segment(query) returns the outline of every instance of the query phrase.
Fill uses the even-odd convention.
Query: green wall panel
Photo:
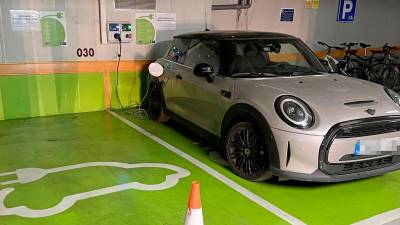
[[[54,115],[59,113],[58,106],[57,96],[56,93],[55,76],[48,75],[50,76],[36,76],[36,79],[37,87],[39,91],[37,91],[38,95],[38,100],[39,114],[42,115]]]
[[[29,83],[32,82],[32,77],[26,76],[13,76],[11,77],[1,77],[0,86],[2,94],[2,100],[4,117],[5,119],[24,118],[34,116],[31,112],[32,107],[30,103],[30,94],[33,94],[31,89]]]
[[[4,116],[2,104],[3,106],[2,101],[1,87],[0,89],[0,120],[4,120]]]
[[[141,91],[142,89],[141,84],[141,80],[143,76],[141,72],[120,72],[118,78],[119,83],[118,87],[118,91],[120,99],[124,107],[134,107],[139,105],[141,97]],[[116,73],[110,73],[111,108],[121,108],[117,98],[116,91],[116,80],[117,78]]]
[[[82,73],[80,74],[64,74],[32,75],[0,76],[0,119],[11,119],[62,114],[105,110],[104,97],[104,83],[102,73]]]
[[[58,110],[61,114],[71,112],[77,112],[78,97],[78,87],[79,77],[77,76],[73,76],[67,77],[64,75],[60,75],[55,77],[56,94],[57,98],[58,106]]]
[[[105,110],[105,102],[104,85],[103,74],[98,74],[94,80],[92,76],[80,76],[78,86],[77,86],[79,94],[77,97],[77,102],[78,102],[76,110],[79,112],[87,112],[92,111]],[[91,88],[85,88],[89,86]]]

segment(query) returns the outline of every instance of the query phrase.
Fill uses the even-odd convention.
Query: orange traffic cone
[[[202,208],[201,204],[200,191],[200,183],[196,181],[192,181],[192,187],[188,206],[188,210],[186,216],[184,225],[204,225],[203,220]]]

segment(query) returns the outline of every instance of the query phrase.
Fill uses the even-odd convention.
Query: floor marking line
[[[351,225],[381,225],[397,221],[397,219],[400,223],[400,208],[398,208],[393,210],[377,215],[362,221],[357,222]]]
[[[154,135],[130,121],[116,113],[109,110],[105,110],[110,114],[116,118],[120,120],[132,128],[158,143],[174,153],[185,159],[198,167],[217,179],[228,186],[241,194],[260,206],[274,214],[287,222],[291,224],[298,225],[305,225],[305,223],[293,216],[287,213],[281,209],[257,195],[225,176],[209,166],[170,144],[158,137]]]
[[[29,168],[17,169],[16,171],[18,179],[17,182],[23,184],[33,182],[38,180],[49,174],[71,170],[90,167],[114,167],[126,169],[147,168],[161,168],[176,171],[172,174],[166,175],[165,180],[158,184],[146,184],[135,181],[89,191],[66,196],[56,205],[50,208],[37,210],[29,208],[25,205],[9,208],[5,207],[5,200],[9,194],[15,190],[15,188],[5,188],[0,190],[0,216],[7,216],[14,215],[26,218],[40,218],[55,215],[63,212],[74,206],[79,201],[122,191],[135,189],[145,191],[156,191],[168,189],[175,186],[179,181],[181,179],[189,176],[190,172],[183,168],[174,165],[158,163],[141,163],[131,164],[119,162],[91,162],[87,163],[84,163],[60,167],[48,169],[36,168]]]

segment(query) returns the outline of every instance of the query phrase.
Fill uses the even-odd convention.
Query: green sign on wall
[[[136,15],[136,43],[139,45],[143,45],[154,44],[156,40],[156,36],[155,17],[155,13],[153,12],[137,12]]]
[[[65,18],[65,13],[61,11],[40,11],[40,22],[42,38],[42,47],[52,47],[67,46],[67,34]]]

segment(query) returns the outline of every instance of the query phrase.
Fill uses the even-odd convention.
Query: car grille
[[[393,165],[393,164],[400,163],[400,157],[398,156],[389,156],[387,157],[361,161],[344,163],[332,164],[326,164],[325,169],[329,171],[329,174],[336,174],[340,175],[352,173],[356,173],[371,170],[377,169]]]
[[[335,174],[345,174],[361,172],[387,167],[395,164],[400,163],[400,156],[391,156],[380,158],[371,159],[365,158],[355,162],[329,163],[328,159],[329,151],[331,145],[335,139],[344,138],[351,138],[367,136],[376,135],[400,131],[400,116],[387,116],[385,117],[375,117],[364,119],[350,121],[337,124],[330,129],[324,139],[321,145],[319,155],[319,166],[320,170],[328,174],[334,175]]]
[[[343,164],[343,167],[342,172],[358,172],[359,170],[370,169],[374,169],[384,167],[393,163],[393,157],[391,156],[392,157],[381,158],[379,159],[369,160],[357,162]]]
[[[400,131],[400,121],[395,120],[397,121],[386,121],[374,122],[367,125],[354,125],[354,126],[341,129],[337,134],[336,138],[350,138],[366,136],[376,135],[393,132]]]

